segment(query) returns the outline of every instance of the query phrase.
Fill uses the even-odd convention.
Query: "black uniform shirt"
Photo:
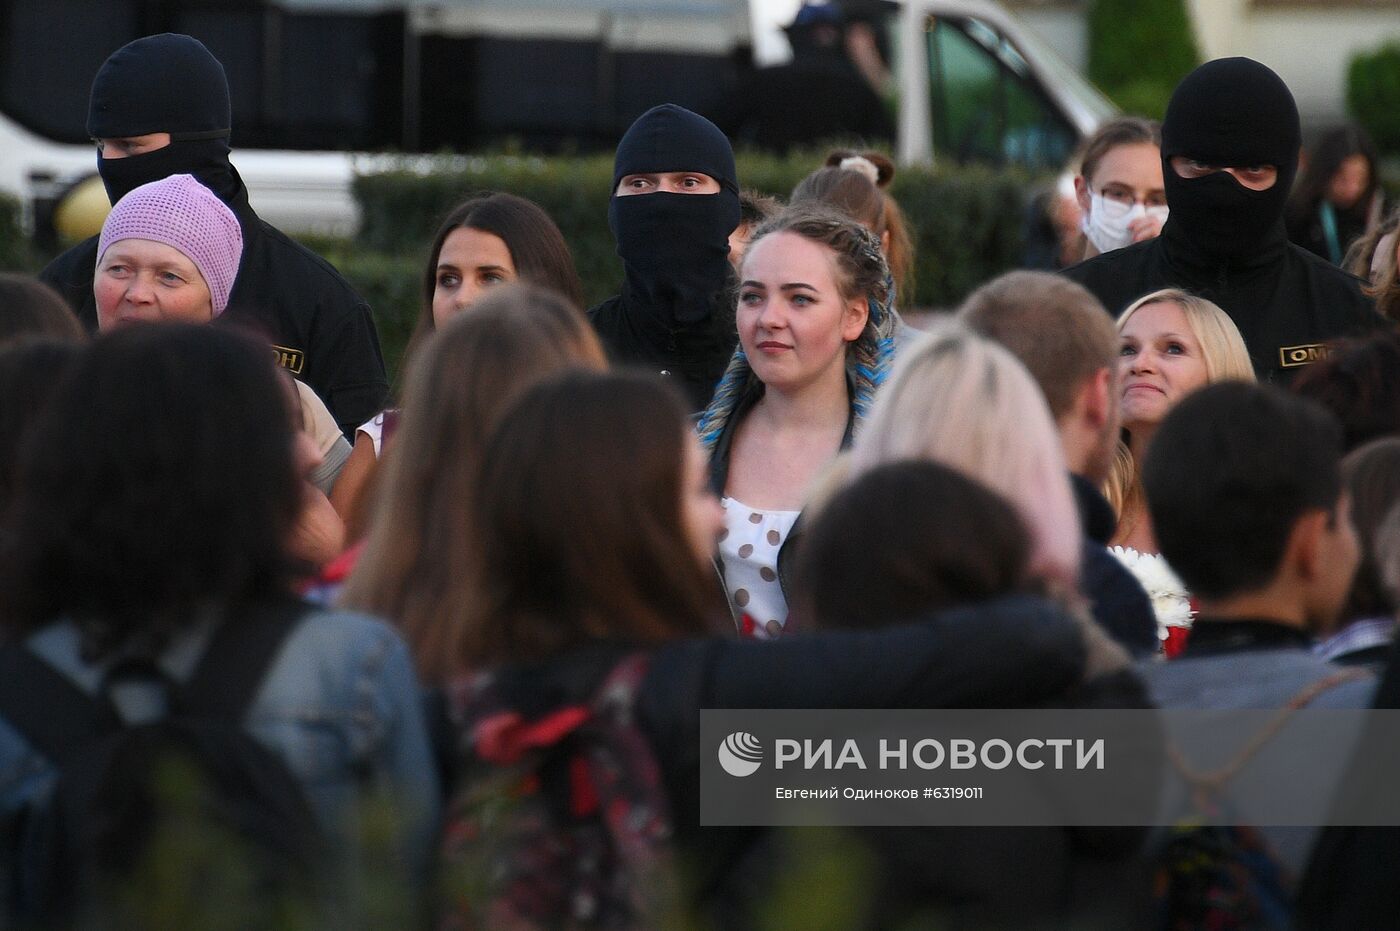
[[[647,368],[675,380],[678,387],[683,390],[692,410],[703,411],[709,403],[714,391],[732,356],[737,342],[732,312],[728,312],[728,289],[714,297],[717,313],[692,323],[678,323],[631,298],[629,287],[625,283],[621,294],[600,303],[589,310],[588,315],[613,364]]]

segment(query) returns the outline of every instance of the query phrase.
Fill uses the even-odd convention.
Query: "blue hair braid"
[[[754,376],[746,356],[741,347],[736,347],[710,403],[700,417],[696,429],[703,448],[708,451],[713,449],[728,423],[731,416]]]

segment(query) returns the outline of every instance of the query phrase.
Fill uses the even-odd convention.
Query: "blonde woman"
[[[1082,544],[1080,523],[1061,442],[1042,391],[1020,361],[1005,348],[972,332],[961,324],[948,321],[916,339],[900,357],[835,481],[850,482],[882,465],[904,459],[938,462],[978,482],[1010,503],[1030,534],[1029,583],[1071,607],[1086,649],[1086,675],[1090,678],[1124,668],[1128,656],[1091,618],[1079,589]]]
[[[997,492],[1015,507],[1032,534],[1031,571],[1053,590],[1067,594],[1077,590],[1081,545],[1080,525],[1061,443],[1043,394],[1023,365],[1007,350],[958,324],[947,322],[911,344],[896,365],[850,454],[847,477],[850,481],[882,464],[903,459],[931,460],[949,466]]]
[[[1147,555],[1159,552],[1141,488],[1139,468],[1152,437],[1165,415],[1182,397],[1208,384],[1228,380],[1255,381],[1255,373],[1242,337],[1231,318],[1213,302],[1178,289],[1164,289],[1149,294],[1132,303],[1117,320],[1120,340],[1119,389],[1122,435],[1104,492],[1120,518],[1112,543]]]
[[[875,236],[846,215],[814,207],[792,208],[760,227],[744,257],[736,316],[739,346],[696,430],[710,456],[711,481],[727,512],[717,560],[740,635],[775,640],[786,627],[788,611],[784,566],[810,486],[857,432],[894,356],[893,320],[889,306],[888,267]]]

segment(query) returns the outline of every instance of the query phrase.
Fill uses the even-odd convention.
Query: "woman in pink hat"
[[[236,215],[211,191],[189,174],[180,174],[138,187],[119,200],[103,224],[93,284],[100,330],[135,320],[173,320],[198,323],[208,322],[224,311],[238,271],[244,241]]]
[[[243,245],[242,230],[234,213],[211,190],[189,174],[176,174],[135,188],[120,199],[109,214],[101,231],[93,286],[100,331],[136,322],[169,322],[208,323],[225,312],[239,267]],[[295,389],[298,467],[304,479],[302,515],[294,531],[292,547],[298,556],[316,568],[337,558],[344,545],[344,524],[327,497],[351,450],[322,401],[304,383],[286,378]]]

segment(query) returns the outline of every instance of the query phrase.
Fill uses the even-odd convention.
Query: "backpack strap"
[[[107,697],[92,697],[18,640],[0,648],[0,715],[45,757],[61,765],[72,751],[121,726],[121,720]],[[178,693],[180,708],[207,717],[241,720],[284,642],[311,607],[291,598],[257,606],[244,617],[224,623],[216,630],[188,683]]]
[[[179,692],[178,707],[182,712],[208,718],[241,721],[287,638],[311,609],[311,605],[296,599],[288,598],[253,606],[246,613],[224,620],[213,634],[195,670]]]
[[[1276,735],[1293,715],[1327,692],[1349,682],[1371,678],[1371,673],[1361,668],[1347,668],[1311,682],[1292,696],[1267,724],[1244,745],[1228,763],[1214,770],[1203,772],[1191,769],[1175,744],[1169,747],[1168,752],[1172,763],[1182,777],[1196,792],[1217,793],[1246,766],[1251,759]]]
[[[653,746],[637,724],[636,703],[650,667],[651,654],[639,651],[623,659],[611,672],[593,701],[594,717],[585,728],[597,729],[603,739],[593,743],[586,755],[573,757],[570,773],[576,814],[579,801],[591,801],[593,814],[603,823],[610,844],[619,859],[617,869],[629,880],[620,884],[618,909],[634,918],[637,926],[650,926],[680,898],[670,879],[673,872],[671,841],[675,833],[664,778]]]
[[[23,735],[28,743],[49,760],[62,765],[73,750],[119,726],[119,718],[107,700],[92,697],[31,650],[21,641],[13,641],[0,648],[0,711],[6,721]]]

